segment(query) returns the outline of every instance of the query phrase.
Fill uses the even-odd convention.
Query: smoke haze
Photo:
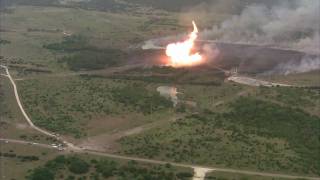
[[[312,57],[310,56],[306,56],[302,58],[300,62],[294,62],[290,61],[285,63],[282,63],[277,66],[272,70],[263,74],[277,74],[286,75],[296,73],[302,73],[311,71],[316,70],[320,68],[320,60],[319,56]]]
[[[212,28],[204,31],[201,34],[202,39],[210,39],[225,42],[251,44],[268,45],[277,47],[293,49],[310,53],[319,53],[320,41],[320,23],[319,19],[320,15],[320,0],[299,0],[301,1],[286,2],[281,5],[271,6],[269,7],[262,4],[252,4],[246,7],[239,15],[235,15],[218,25],[213,26]]]
[[[202,52],[205,57],[209,57],[213,60],[220,57],[222,63],[226,61],[227,57],[231,56],[239,51],[239,53],[231,59],[237,58],[241,60],[240,64],[246,64],[246,67],[261,64],[275,63],[274,67],[266,71],[259,71],[263,74],[283,74],[300,73],[320,69],[320,19],[320,0],[259,0],[216,0],[209,3],[204,3],[182,12],[181,24],[185,24],[190,23],[194,18],[200,25],[200,29],[204,31],[199,33],[200,39],[204,43],[208,42],[209,45],[202,46]],[[155,39],[146,42],[144,49],[161,49],[167,44],[178,39],[182,39],[187,35],[182,32],[182,34]],[[235,46],[230,52],[228,47],[233,47],[231,44],[261,45],[278,49],[288,49],[302,52],[300,57],[294,55],[283,55],[291,51],[278,52],[277,54],[267,53],[269,50],[261,48],[244,48],[245,52],[241,48],[246,46]],[[220,44],[218,48],[214,44],[215,42]],[[221,43],[227,43],[221,47]],[[256,53],[256,49],[261,49]]]

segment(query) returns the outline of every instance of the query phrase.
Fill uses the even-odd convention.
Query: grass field
[[[191,178],[193,174],[192,169],[174,167],[168,164],[166,165],[155,165],[144,163],[140,163],[133,161],[129,161],[106,158],[100,158],[102,157],[83,154],[66,154],[53,150],[37,147],[15,144],[1,142],[0,147],[0,155],[1,165],[2,178],[9,179],[26,179],[37,180],[44,179],[48,180],[55,179],[133,179],[139,179],[143,180],[152,179],[173,179],[186,180]]]
[[[168,1],[142,0],[126,1],[102,0],[62,5],[57,1],[47,2],[32,0],[35,6],[22,2],[1,12],[0,64],[8,64],[9,69],[16,81],[23,105],[33,121],[37,126],[59,134],[81,147],[127,155],[202,165],[294,174],[320,175],[319,156],[320,92],[315,88],[274,87],[272,88],[250,87],[225,81],[225,74],[209,67],[189,68],[150,67],[156,57],[161,56],[165,52],[153,50],[143,51],[139,48],[145,40],[179,34],[191,30],[189,24],[194,16],[197,21],[200,29],[207,28],[240,11],[249,1],[238,3],[233,0],[229,0],[212,9],[201,7],[181,12],[173,5],[179,5],[189,7],[201,0],[193,1],[184,1],[178,0],[168,6]],[[190,169],[178,169],[168,166],[154,166],[94,157],[88,155],[56,157],[58,152],[10,144],[1,145],[1,152],[18,154],[24,156],[38,156],[39,160],[23,162],[17,157],[4,157],[8,178],[22,179],[29,174],[29,179],[45,174],[62,179],[94,179],[105,176],[114,179],[188,179],[190,175]],[[0,131],[1,137],[52,144],[53,140],[34,131],[28,126],[17,105],[10,82],[6,76],[0,76]],[[300,86],[319,86],[318,71],[296,75],[263,77],[269,80]],[[160,86],[177,87],[179,103],[174,108],[171,101],[159,95],[156,89]],[[213,172],[208,175],[206,179],[263,179],[262,177]],[[230,12],[220,13],[214,9],[234,4]],[[134,67],[133,64],[142,62],[147,66]],[[198,11],[204,8],[209,12]],[[102,169],[111,170],[111,174]],[[5,74],[1,67],[0,73]]]
[[[205,180],[257,180],[255,179],[264,180],[288,180],[285,178],[281,178],[267,177],[263,176],[247,175],[240,174],[234,173],[215,172],[214,172],[211,172],[206,175]]]
[[[0,128],[1,132],[0,134],[2,138],[16,139],[32,141],[32,142],[49,143],[55,142],[55,139],[42,134],[38,132],[31,128],[25,119],[20,110],[17,103],[13,93],[13,89],[10,82],[7,77],[0,76],[0,97],[1,101],[0,106]]]
[[[320,86],[320,82],[319,71],[315,70],[317,71],[313,71],[304,73],[297,74],[281,75],[273,75],[265,77],[263,77],[267,80],[271,81],[275,81],[289,84],[295,86],[311,86],[318,87]]]
[[[309,174],[318,174],[317,165],[314,161],[319,144],[317,139],[319,118],[311,114],[317,115],[319,91],[310,89],[277,87],[273,88],[256,88],[238,85],[231,83],[223,83],[216,85],[202,84],[205,80],[201,75],[191,78],[188,72],[182,71],[184,76],[176,76],[182,72],[163,69],[152,69],[132,70],[120,73],[117,78],[113,76],[90,76],[61,77],[57,82],[57,77],[50,78],[46,77],[31,80],[19,81],[24,104],[33,105],[27,108],[37,124],[43,127],[66,134],[71,134],[81,139],[88,137],[97,137],[96,142],[104,143],[108,142],[107,138],[103,140],[103,134],[111,134],[136,128],[145,124],[163,121],[175,116],[179,119],[172,123],[161,123],[149,129],[139,130],[137,135],[121,136],[120,145],[113,146],[121,153],[159,159],[173,160],[179,162],[183,162],[267,171]],[[179,92],[180,105],[175,108],[163,106],[163,102],[159,101],[143,101],[152,94],[157,94],[155,90],[159,86],[168,84],[164,82],[160,83],[156,77],[146,78],[150,71],[155,75],[169,74],[168,82],[175,84]],[[81,129],[81,134],[65,128]],[[148,111],[151,104],[152,111]],[[67,126],[66,119],[70,120]],[[141,76],[135,76],[139,72]],[[126,111],[126,115],[121,114]],[[309,141],[304,140],[308,137]],[[116,139],[112,139],[113,143]]]
[[[143,163],[138,163],[134,161],[118,161],[106,158],[101,158],[93,156],[73,155],[66,156],[59,156],[49,161],[43,166],[37,168],[31,171],[30,175],[28,178],[33,180],[37,180],[41,177],[46,177],[47,180],[60,179],[126,179],[149,180],[147,179],[162,180],[186,180],[190,179],[193,175],[191,169],[185,168],[178,168],[174,167],[169,164],[163,165],[154,165]]]
[[[123,80],[117,80],[98,78],[74,77],[55,77],[53,78],[46,78],[24,81],[19,81],[19,86],[21,90],[23,102],[35,123],[41,127],[44,127],[50,130],[65,134],[70,134],[76,137],[92,136],[113,131],[116,129],[121,130],[160,120],[155,117],[159,116],[163,118],[170,117],[172,106],[170,101],[160,97],[156,90],[157,86],[154,84],[148,84],[141,82],[134,82]],[[135,92],[132,87],[141,88]]]
[[[23,103],[36,124],[52,131],[57,131],[64,134],[68,134],[78,137],[93,136],[114,131],[119,131],[136,127],[143,124],[172,119],[176,110],[172,107],[172,103],[159,95],[156,91],[157,87],[164,85],[168,85],[168,82],[173,85],[177,84],[178,91],[182,94],[177,94],[182,102],[177,111],[182,108],[188,111],[182,113],[194,112],[204,109],[215,111],[220,110],[224,108],[223,104],[239,96],[245,91],[251,91],[250,88],[238,86],[230,84],[220,84],[221,79],[217,78],[218,84],[212,83],[212,80],[207,82],[202,76],[196,77],[191,77],[192,71],[183,72],[183,74],[169,71],[168,81],[159,81],[162,75],[166,75],[166,72],[160,73],[158,69],[151,69],[146,72],[138,71],[138,76],[136,71],[124,72],[125,76],[118,72],[117,76],[70,76],[44,76],[40,78],[22,80],[17,82],[21,93]],[[149,73],[157,74],[160,76],[148,76]]]
[[[178,31],[171,28],[176,27],[175,23],[170,25],[166,24],[165,21],[171,21],[177,19],[176,15],[167,14],[163,16],[159,16],[160,20],[152,22],[153,13],[158,13],[154,10],[152,14],[136,15],[132,13],[115,13],[69,8],[25,6],[15,6],[10,13],[5,13],[2,17],[2,25],[4,30],[1,36],[4,40],[11,41],[7,44],[1,44],[2,55],[12,62],[18,59],[23,61],[21,63],[27,64],[31,62],[47,66],[51,69],[58,71],[61,67],[57,66],[56,62],[57,58],[64,54],[49,51],[48,49],[43,48],[43,46],[52,43],[57,43],[62,41],[64,37],[72,34],[81,35],[90,39],[89,43],[94,46],[101,48],[127,48],[133,44],[140,43],[149,38],[163,35],[166,33],[171,34]]]
[[[56,150],[52,150],[43,148],[33,147],[30,145],[10,144],[12,143],[5,144],[4,142],[0,142],[0,149],[1,155],[0,159],[1,163],[1,170],[0,170],[2,178],[7,179],[24,179],[28,175],[28,171],[32,169],[42,165],[47,161],[55,157],[58,153]],[[37,157],[33,160],[24,160],[22,159],[27,159],[23,157]],[[11,156],[6,156],[9,155]]]
[[[223,113],[215,113],[206,111],[203,113],[191,115],[180,119],[174,123],[168,126],[150,130],[140,134],[129,137],[125,137],[120,140],[122,146],[119,150],[120,153],[160,159],[170,159],[178,162],[182,162],[229,167],[250,169],[254,169],[262,171],[277,171],[293,173],[315,174],[319,174],[317,161],[313,161],[318,158],[317,152],[319,148],[319,118],[308,114],[300,110],[285,107],[265,101],[257,100],[252,97],[247,97],[236,100],[230,103],[227,112]]]
[[[290,107],[302,109],[307,112],[313,115],[320,116],[319,110],[320,106],[320,93],[319,89],[307,88],[294,88],[286,87],[270,88],[266,88],[260,87],[256,93],[257,97],[258,97],[265,100],[270,100],[276,103]]]

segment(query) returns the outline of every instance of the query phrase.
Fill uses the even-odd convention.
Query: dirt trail
[[[7,76],[10,80],[14,88],[14,92],[17,102],[22,113],[27,121],[31,127],[40,132],[49,136],[54,137],[59,140],[62,140],[68,147],[72,151],[76,153],[83,153],[90,154],[112,158],[127,160],[133,160],[141,162],[157,164],[165,164],[169,163],[174,166],[180,167],[191,168],[195,170],[195,178],[206,176],[205,175],[207,171],[215,171],[233,173],[237,173],[251,175],[255,175],[273,177],[292,179],[301,179],[316,180],[320,180],[320,177],[298,176],[283,174],[271,173],[251,171],[245,170],[241,170],[225,168],[218,168],[212,167],[198,166],[190,164],[177,163],[173,162],[149,159],[119,155],[103,152],[99,152],[87,149],[83,149],[68,142],[61,137],[35,126],[25,111],[21,103],[18,93],[16,85],[13,79],[10,74],[8,69],[6,66],[0,65],[0,66],[6,70]],[[55,148],[47,144],[43,144],[25,141],[18,140],[6,139],[0,137],[0,142],[6,142],[25,144],[29,144],[46,148]]]
[[[241,84],[243,84],[251,86],[261,86],[270,87],[279,86],[290,87],[291,85],[279,83],[274,83],[262,80],[260,80],[250,77],[235,75],[228,77],[229,82],[230,81],[232,81]]]
[[[82,151],[77,151],[74,153],[82,153],[95,155],[118,159],[129,160],[133,160],[135,161],[163,165],[169,163],[174,166],[187,168],[198,169],[196,173],[198,174],[197,176],[201,175],[201,176],[205,173],[203,172],[213,171],[222,172],[233,173],[237,173],[249,175],[256,175],[261,176],[274,177],[292,179],[299,179],[316,180],[320,180],[320,177],[300,176],[291,175],[283,174],[271,173],[259,172],[243,170],[230,169],[226,168],[218,168],[201,166],[197,166],[190,164],[177,163],[166,161],[157,160],[149,159],[134,157],[119,155],[89,150],[84,150]],[[46,148],[50,148],[52,149],[54,148],[46,144],[42,144],[36,143],[37,144],[32,144],[32,142],[15,140],[7,139],[1,139],[0,137],[0,142],[2,141],[6,141],[9,143],[11,143],[30,144],[34,146],[38,146]],[[70,152],[65,152],[68,153]]]
[[[33,123],[25,111],[20,100],[20,98],[18,92],[17,87],[7,67],[2,65],[0,65],[0,67],[4,68],[6,70],[7,76],[9,79],[14,89],[14,94],[19,107],[23,115],[27,121],[30,126],[30,127],[43,134],[47,135],[51,137],[53,137],[58,140],[63,142],[69,148],[73,150],[79,150],[81,149],[77,147],[73,145],[73,144],[62,139],[55,134],[40,128],[34,125]]]
[[[183,116],[176,116],[166,120],[158,121],[147,124],[129,129],[124,130],[112,133],[103,134],[87,138],[87,139],[79,143],[78,146],[82,147],[85,149],[89,149],[99,151],[104,151],[113,152],[115,148],[117,145],[116,141],[124,137],[133,135],[138,134],[142,132],[159,126],[160,125],[167,123],[174,122],[178,119],[182,117]]]

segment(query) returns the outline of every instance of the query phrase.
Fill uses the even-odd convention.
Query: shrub
[[[193,174],[189,172],[179,172],[181,173],[177,173],[176,176],[180,179],[190,178],[193,177]]]
[[[79,174],[84,174],[88,172],[89,170],[89,164],[85,161],[81,159],[74,157],[73,157],[69,159],[69,163],[68,168],[72,173]]]
[[[33,171],[29,178],[31,180],[54,180],[54,173],[49,169],[45,167],[42,167],[38,168],[34,170]]]
[[[97,172],[102,174],[102,176],[106,178],[112,176],[114,171],[117,169],[117,165],[114,161],[102,160],[97,163],[96,168]]]

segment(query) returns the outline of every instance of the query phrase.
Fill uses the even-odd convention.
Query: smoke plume
[[[282,5],[272,6],[267,7],[266,5],[252,4],[245,8],[239,15],[235,15],[221,23],[220,25],[215,25],[210,29],[200,33],[202,39],[210,39],[218,41],[233,43],[254,44],[265,45],[277,47],[294,49],[310,53],[320,53],[320,23],[319,19],[320,15],[320,0],[301,0],[299,1],[292,1],[296,3],[286,3]]]
[[[206,29],[199,33],[199,43],[206,44],[202,46],[202,54],[212,62],[227,64],[230,60],[230,63],[238,59],[246,68],[258,66],[262,68],[256,70],[264,74],[268,74],[272,73],[281,74],[300,73],[320,69],[320,23],[319,19],[320,15],[320,0],[314,0],[240,0],[212,0],[198,5],[181,13],[181,24],[187,24],[194,18],[199,24],[201,30]],[[178,39],[184,39],[187,34],[179,34],[179,35],[160,38],[151,40],[146,42],[144,49],[161,49],[167,44]],[[262,45],[270,48],[251,46],[232,46],[236,44]],[[291,51],[281,51],[280,49],[296,50],[290,54]],[[271,49],[278,49],[275,55]],[[214,60],[219,58],[219,62]],[[272,70],[268,67],[272,65]]]
[[[297,62],[289,61],[285,63],[281,63],[278,65],[273,69],[263,74],[267,75],[272,74],[276,74],[285,75],[298,73],[302,73],[320,69],[320,57],[318,56],[313,56],[307,55],[301,59],[300,62]]]

